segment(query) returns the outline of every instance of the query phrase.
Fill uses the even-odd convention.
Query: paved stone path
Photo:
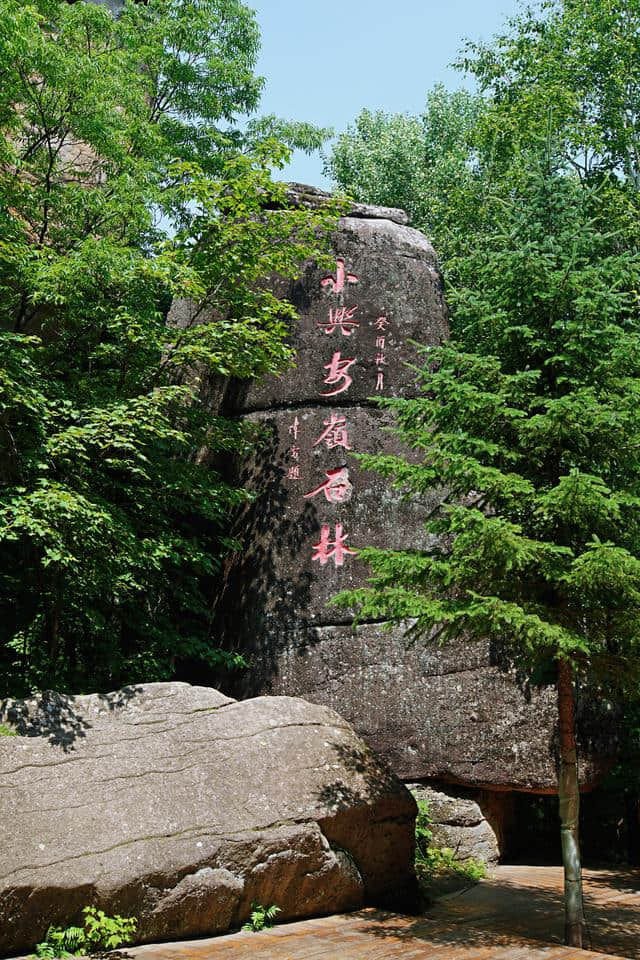
[[[189,942],[143,946],[126,952],[139,960],[320,960],[511,960],[613,960],[620,957],[640,960],[640,873],[630,874],[608,871],[585,871],[586,911],[594,953],[562,946],[562,873],[558,867],[499,867],[491,878],[466,891],[440,900],[423,917],[417,918],[371,910],[284,925],[259,933],[246,933]]]
[[[491,878],[477,885],[462,895],[438,902],[427,916],[441,916],[483,929],[489,935],[524,937],[549,943],[563,943],[563,875],[560,867],[503,866],[496,869]],[[605,870],[585,870],[584,875],[585,911],[592,950],[640,960],[640,873]]]

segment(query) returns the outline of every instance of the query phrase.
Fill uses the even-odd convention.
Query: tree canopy
[[[640,279],[640,252],[619,242],[634,229],[635,208],[621,209],[617,188],[607,183],[587,189],[552,163],[539,166],[533,164],[508,201],[497,196],[496,224],[490,240],[456,264],[457,283],[448,298],[461,341],[426,350],[420,379],[423,395],[417,399],[383,399],[378,403],[394,411],[398,433],[423,459],[417,466],[399,457],[361,457],[363,464],[392,478],[398,487],[417,497],[441,485],[446,491],[437,514],[428,520],[428,530],[437,535],[431,551],[404,552],[364,549],[359,555],[373,565],[373,587],[349,594],[366,618],[414,619],[417,632],[438,626],[448,632],[497,633],[534,664],[562,654],[591,675],[596,665],[604,676],[622,651],[635,658],[639,636],[640,508],[640,357],[636,348],[640,331],[636,293]],[[618,231],[611,231],[612,210],[616,210]]]
[[[485,101],[478,95],[462,90],[451,93],[438,84],[428,95],[424,112],[418,116],[363,110],[355,120],[355,124],[339,135],[325,161],[325,172],[342,188],[358,201],[398,207],[408,212],[414,225],[428,234],[435,241],[440,256],[447,258],[467,229],[472,229],[474,206],[470,198],[479,196],[483,182],[475,162],[473,138]]]
[[[214,377],[248,377],[280,370],[290,360],[286,339],[288,308],[259,283],[268,274],[294,275],[305,257],[322,255],[322,239],[334,213],[288,210],[270,172],[285,162],[291,144],[311,146],[324,136],[306,125],[247,119],[258,104],[262,81],[254,73],[259,37],[253,13],[240,0],[150,0],[145,4],[126,3],[117,21],[104,6],[55,0],[0,1],[0,433],[3,455],[0,470],[0,655],[4,690],[16,696],[37,686],[71,690],[112,688],[130,680],[168,678],[179,660],[208,664],[233,661],[216,646],[211,610],[211,585],[229,543],[228,515],[245,493],[226,484],[215,468],[216,457],[244,447],[248,433],[205,407],[201,388]],[[167,319],[172,300],[193,301],[187,321]]]

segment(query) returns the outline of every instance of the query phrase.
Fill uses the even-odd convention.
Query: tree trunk
[[[579,837],[579,810],[580,804],[575,725],[575,704],[572,665],[561,658],[558,662],[557,684],[560,750],[560,771],[558,781],[559,809],[561,824],[562,853],[564,873],[565,909],[565,944],[582,948],[585,928]]]

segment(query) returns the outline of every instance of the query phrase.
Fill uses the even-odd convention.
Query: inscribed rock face
[[[549,791],[555,785],[555,696],[553,688],[525,689],[489,641],[459,642],[446,646],[407,646],[404,629],[385,630],[380,623],[362,623],[354,629],[352,612],[328,603],[339,591],[365,585],[369,571],[353,551],[362,546],[418,548],[427,544],[423,520],[439,499],[436,491],[405,501],[377,474],[361,470],[353,452],[411,455],[388,428],[392,420],[375,405],[373,397],[417,395],[413,365],[419,357],[415,343],[436,346],[448,336],[446,309],[436,255],[425,235],[407,226],[403,212],[359,205],[341,221],[333,239],[334,267],[328,271],[308,262],[296,284],[275,283],[276,292],[296,305],[300,318],[290,331],[297,358],[296,367],[279,378],[227,386],[222,403],[226,413],[260,424],[266,437],[258,452],[241,466],[241,479],[258,497],[239,525],[245,548],[229,566],[218,614],[226,643],[236,646],[251,662],[251,669],[232,691],[243,696],[267,692],[299,695],[341,711],[404,779],[438,778],[466,784]],[[610,754],[609,732],[594,724],[583,745],[582,776],[586,784],[599,777],[600,737],[608,741],[603,755]],[[306,201],[319,203],[319,191],[296,187]]]

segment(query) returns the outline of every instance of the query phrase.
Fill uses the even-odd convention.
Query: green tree
[[[361,456],[363,464],[387,477],[408,495],[417,497],[438,487],[446,491],[426,527],[435,537],[432,549],[411,551],[365,549],[359,554],[372,568],[371,586],[339,597],[340,604],[356,604],[360,617],[412,622],[411,633],[432,641],[462,633],[498,638],[514,661],[531,676],[553,665],[558,693],[560,765],[558,785],[566,886],[566,942],[581,946],[584,925],[578,831],[579,793],[575,730],[575,683],[587,679],[593,694],[615,698],[636,683],[640,620],[640,375],[638,298],[640,256],[637,245],[626,251],[624,221],[635,231],[636,208],[622,204],[618,185],[605,181],[597,188],[586,188],[555,163],[539,165],[529,156],[528,168],[508,201],[495,197],[500,223],[488,243],[455,264],[458,286],[448,294],[456,324],[469,348],[453,343],[429,350],[419,378],[425,394],[416,400],[388,399],[379,402],[394,413],[399,436],[422,457],[416,466],[399,457]],[[610,229],[613,210],[620,230]]]
[[[538,0],[509,21],[509,29],[489,43],[467,43],[457,65],[472,74],[491,109],[486,113],[479,137],[480,149],[509,164],[518,153],[534,145],[541,130],[545,128],[550,109],[563,160],[584,179],[610,172],[625,179],[637,189],[640,185],[640,7],[636,0]]]
[[[442,85],[438,85],[428,94],[425,112],[419,116],[363,110],[356,119],[355,124],[339,136],[325,162],[325,171],[342,189],[359,201],[399,207],[408,212],[414,226],[424,230],[434,241],[440,256],[447,259],[461,239],[472,230],[479,206],[478,201],[484,187],[474,150],[473,135],[484,106],[482,98],[462,90],[450,94]]]
[[[524,7],[501,36],[488,44],[468,44],[457,65],[475,76],[482,104],[469,116],[461,151],[460,193],[444,180],[429,180],[424,194],[435,188],[438,202],[452,211],[441,221],[417,220],[441,245],[454,342],[430,353],[421,376],[425,396],[415,401],[389,401],[401,436],[425,457],[418,467],[393,458],[364,460],[414,497],[440,484],[447,492],[437,514],[428,521],[438,545],[426,552],[362,551],[374,570],[371,588],[340,598],[359,607],[360,615],[413,620],[416,634],[432,639],[465,630],[499,638],[531,677],[554,667],[558,691],[560,751],[559,791],[566,887],[566,940],[581,944],[583,927],[578,831],[579,796],[574,725],[575,683],[588,680],[594,695],[637,698],[638,576],[638,291],[639,7],[633,0],[546,0]],[[388,141],[370,142],[355,130],[339,140],[330,168],[339,185],[357,184],[357,198],[385,203],[402,196],[401,178],[385,175],[392,156]],[[416,153],[416,130],[404,148],[393,142],[393,157]],[[360,182],[348,162],[360,149],[366,158]],[[420,209],[405,186],[406,207]],[[399,186],[394,196],[384,180]]]
[[[332,211],[290,210],[269,171],[285,162],[289,149],[273,133],[307,147],[322,141],[322,132],[268,118],[241,128],[237,121],[257,108],[262,82],[253,74],[259,41],[254,15],[238,0],[150,0],[145,4],[126,3],[117,22],[103,6],[57,0],[0,0],[0,439],[0,658],[4,691],[14,695],[47,685],[69,690],[109,688],[127,681],[170,677],[176,661],[234,662],[217,648],[210,607],[211,583],[228,548],[228,514],[246,495],[222,481],[214,462],[249,443],[249,434],[207,409],[202,392],[217,377],[249,377],[278,371],[290,360],[286,340],[288,308],[259,284],[266,274],[294,275],[305,257],[321,255],[321,236],[333,219]],[[167,319],[170,304],[177,299],[196,304],[181,320]]]
[[[536,147],[552,113],[557,150],[565,162],[584,180],[610,173],[640,187],[640,8],[635,0],[536,0],[511,19],[506,30],[488,43],[467,42],[455,65],[476,82],[476,92],[448,92],[439,84],[428,95],[425,112],[419,116],[363,110],[353,125],[338,137],[324,168],[337,184],[360,201],[400,206],[410,213],[413,223],[432,238],[444,265],[487,228],[483,218],[485,192],[503,177],[505,191],[522,155]]]

